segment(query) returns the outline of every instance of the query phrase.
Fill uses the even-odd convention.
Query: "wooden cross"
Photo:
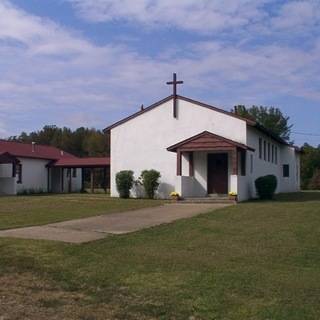
[[[176,73],[173,73],[173,81],[168,82],[165,84],[169,85],[173,85],[173,117],[176,118],[177,116],[177,85],[179,84],[183,84],[183,81],[177,81],[177,78]]]

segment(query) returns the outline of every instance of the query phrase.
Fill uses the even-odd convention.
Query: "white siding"
[[[17,185],[17,192],[19,192],[32,189],[37,190],[41,190],[47,193],[48,181],[48,172],[46,166],[50,160],[35,159],[27,158],[19,158],[20,162],[22,166],[22,183]]]

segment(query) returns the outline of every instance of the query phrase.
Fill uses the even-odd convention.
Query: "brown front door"
[[[228,194],[228,154],[208,154],[208,194]]]

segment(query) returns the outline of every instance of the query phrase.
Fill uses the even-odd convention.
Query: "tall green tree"
[[[274,107],[256,106],[254,105],[249,108],[243,105],[236,105],[232,111],[243,117],[256,121],[276,135],[289,143],[292,126],[289,122],[289,117],[283,114],[279,108]]]

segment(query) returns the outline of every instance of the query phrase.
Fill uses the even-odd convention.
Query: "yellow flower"
[[[237,193],[233,191],[230,191],[229,194],[231,196],[237,196]]]
[[[179,197],[180,196],[178,192],[173,191],[173,192],[170,193],[170,196],[173,197]]]

